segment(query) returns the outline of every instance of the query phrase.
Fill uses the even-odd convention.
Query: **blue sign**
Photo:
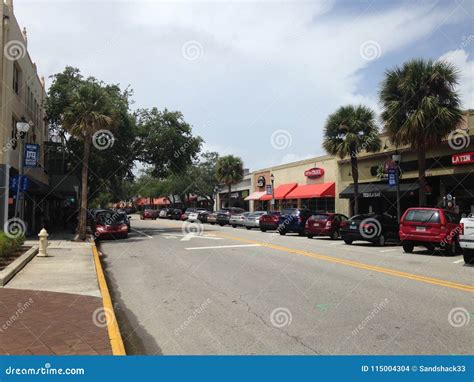
[[[24,166],[27,167],[36,167],[38,166],[39,156],[39,145],[37,144],[27,144],[25,145],[24,158]]]
[[[397,184],[396,173],[397,170],[395,169],[389,169],[388,172],[388,183],[391,188]]]
[[[10,180],[10,189],[15,191],[19,188],[20,188],[20,192],[27,192],[29,188],[29,179],[26,175],[22,175],[20,179],[20,175],[14,175]]]

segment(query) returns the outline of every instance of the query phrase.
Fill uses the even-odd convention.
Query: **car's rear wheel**
[[[337,231],[333,231],[332,233],[331,231],[330,238],[330,239],[335,240],[338,238],[338,234]]]
[[[252,228],[247,226],[246,229],[248,230],[252,230],[250,229]]]
[[[305,236],[305,233],[303,232],[298,232],[298,235],[301,236]]]
[[[233,223],[232,228],[236,228],[238,226],[234,224]]]
[[[261,232],[265,232],[268,231],[264,228],[260,228]]]
[[[279,234],[282,235],[286,235],[286,231],[282,230],[279,230]]]
[[[351,245],[353,241],[352,239],[347,238],[343,238],[345,244]]]
[[[456,243],[454,242],[448,245],[445,245],[444,250],[444,254],[447,256],[455,256],[457,251],[456,248]]]
[[[219,223],[219,224],[221,227],[225,225],[223,223]]]
[[[414,248],[414,244],[413,242],[405,241],[402,244],[403,249],[405,253],[412,253]]]
[[[385,246],[386,241],[385,238],[384,234],[381,234],[378,238],[377,244],[382,247]]]
[[[474,250],[472,250],[464,249],[464,251],[463,255],[465,264],[474,265]]]

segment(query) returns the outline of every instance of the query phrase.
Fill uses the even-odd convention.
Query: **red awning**
[[[154,198],[154,200],[153,201],[155,205],[167,205],[171,204],[169,200],[166,198],[162,197],[160,198]]]
[[[329,182],[327,183],[316,184],[308,185],[301,185],[292,190],[286,197],[286,199],[305,199],[325,197],[335,197],[335,182]]]
[[[135,204],[138,206],[149,205],[150,203],[150,199],[148,198],[139,198],[135,200]]]
[[[297,187],[297,183],[291,183],[287,184],[284,184],[279,186],[275,188],[274,194],[276,200],[287,199],[287,194]],[[265,200],[270,200],[272,199],[272,195],[264,195],[258,200],[267,201]]]

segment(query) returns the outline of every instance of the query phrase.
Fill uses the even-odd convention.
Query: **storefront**
[[[382,150],[374,154],[360,153],[358,162],[359,174],[359,213],[375,212],[379,213],[386,212],[396,217],[397,211],[396,187],[388,183],[387,170],[394,154],[399,154],[401,160],[399,164],[401,173],[400,182],[400,209],[402,214],[407,208],[419,205],[419,189],[417,153],[407,146],[397,148],[390,144],[387,134],[380,135],[382,142]],[[426,186],[427,206],[445,206],[447,198],[452,198],[456,205],[455,209],[461,213],[474,213],[474,155],[470,143],[474,142],[474,116],[472,112],[466,116],[462,134],[466,137],[463,145],[455,144],[446,140],[440,147],[426,152]],[[340,185],[338,212],[353,215],[354,190],[349,159],[338,160],[339,168],[338,181]]]
[[[231,186],[231,191],[229,196],[228,186],[224,185],[221,185],[218,191],[216,203],[217,209],[229,207],[235,207],[242,208],[247,211],[249,211],[249,201],[246,199],[249,197],[251,189],[252,177],[248,169],[244,169],[244,177],[242,181],[236,184]]]
[[[286,208],[306,208],[316,211],[335,212],[336,184],[336,160],[330,156],[319,157],[274,167],[254,172],[253,179],[253,192],[248,199],[253,201],[253,211],[260,210],[266,211],[274,209],[279,210]],[[275,202],[275,206],[272,209],[272,198]],[[274,190],[272,191],[272,178]]]

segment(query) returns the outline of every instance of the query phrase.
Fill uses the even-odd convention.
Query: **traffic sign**
[[[389,169],[388,170],[388,183],[390,187],[396,186],[397,182],[396,175],[396,169],[391,168]]]

